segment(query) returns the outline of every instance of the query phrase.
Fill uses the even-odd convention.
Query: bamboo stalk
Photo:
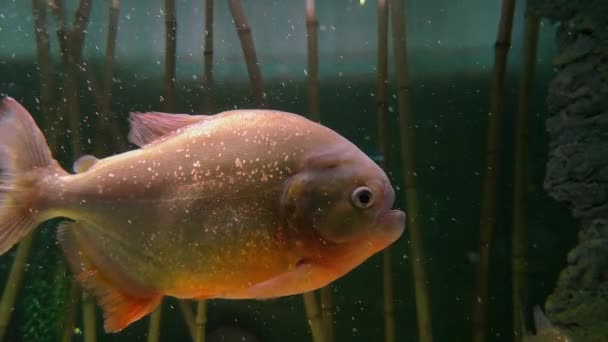
[[[178,305],[183,316],[187,327],[192,338],[193,340],[195,337],[195,319],[190,302],[191,301],[185,300],[178,300]]]
[[[67,79],[65,81],[65,85],[69,95],[68,102],[70,119],[69,123],[72,139],[72,153],[77,159],[82,153],[82,141],[79,116],[80,112],[78,88],[79,76],[80,71],[82,50],[86,33],[86,29],[88,25],[91,8],[90,0],[81,0],[75,15],[73,27],[67,35],[68,65]]]
[[[396,342],[396,333],[394,313],[394,299],[393,275],[391,258],[391,254],[392,249],[389,247],[383,251],[383,292],[384,296],[383,298],[384,314],[385,342]]]
[[[263,84],[262,77],[258,62],[252,35],[251,29],[247,22],[240,0],[229,0],[230,9],[241,44],[242,49],[248,71],[249,78],[252,85],[253,93],[257,106],[262,108],[266,107],[266,95],[263,90]]]
[[[306,0],[307,47],[307,54],[308,66],[307,70],[308,82],[309,118],[314,121],[321,122],[320,111],[319,96],[318,73],[318,36],[317,32],[318,26],[318,21],[315,8],[315,0]],[[333,305],[331,284],[320,289],[320,304],[322,329],[324,336],[324,341],[327,342],[333,341]]]
[[[64,97],[69,117],[68,123],[70,130],[72,141],[72,154],[78,157],[81,153],[81,143],[79,115],[78,76],[82,67],[82,50],[88,24],[91,8],[90,0],[81,0],[77,9],[72,29],[68,30],[65,23],[65,16],[63,12],[63,0],[51,0],[50,4],[57,21],[57,34],[61,52],[61,57],[64,70]]]
[[[74,64],[71,51],[72,51],[70,40],[69,38],[71,34],[66,25],[63,3],[63,0],[51,0],[50,5],[53,12],[56,18],[57,24],[57,36],[60,48],[60,53],[63,69],[63,107],[62,112],[68,112],[68,118],[67,122],[72,142],[72,149],[75,146],[80,146],[80,132],[77,121],[71,119],[79,114],[79,109],[77,87],[75,78],[77,73],[75,70],[77,68]],[[72,151],[72,154],[80,155],[80,151]]]
[[[103,93],[105,94],[102,110],[102,114],[106,116],[110,114],[110,107],[112,91],[112,83],[115,50],[116,46],[116,40],[118,28],[117,24],[120,10],[120,0],[113,0],[110,2],[109,15],[108,32],[107,36],[104,63]]]
[[[104,67],[103,89],[100,88],[92,72],[85,63],[82,51],[91,9],[90,0],[82,0],[77,11],[72,29],[68,30],[65,24],[65,16],[63,12],[63,0],[51,0],[50,4],[58,24],[57,34],[61,51],[62,63],[64,67],[64,81],[65,87],[64,92],[65,104],[68,108],[69,113],[79,113],[77,88],[79,83],[78,76],[85,80],[88,89],[101,113],[107,116],[110,112],[112,77],[114,63],[115,45],[117,30],[117,23],[119,15],[119,0],[111,0],[110,5],[110,10]],[[113,136],[120,137],[120,130],[115,121],[108,125],[100,118],[99,123],[102,131],[109,128]],[[77,128],[70,124],[71,131],[79,133]],[[82,153],[78,147],[74,154],[78,156]],[[124,141],[119,140],[120,147],[124,147]],[[77,136],[73,135],[74,141],[81,140]]]
[[[74,160],[82,154],[82,140],[80,129],[79,95],[78,92],[79,75],[81,68],[84,68],[82,61],[82,52],[91,10],[91,4],[90,0],[81,0],[77,9],[72,30],[68,33],[68,59],[71,63],[67,66],[69,71],[68,75],[70,87],[75,87],[70,91],[71,99],[74,103],[70,104],[70,116],[69,123],[72,134],[72,152]],[[82,302],[83,318],[84,342],[96,342],[96,308],[95,303],[83,289],[82,294],[83,298]]]
[[[411,244],[411,255],[416,304],[419,341],[426,342],[432,341],[432,329],[429,294],[428,294],[426,270],[424,266],[425,256],[421,228],[421,222],[417,190],[416,172],[413,139],[414,129],[413,116],[410,106],[407,61],[407,50],[406,29],[403,0],[390,0],[391,9],[392,33],[394,45],[395,65],[397,74],[398,90],[398,102],[400,121],[400,133],[401,157],[404,162],[403,182],[405,187],[405,201],[407,209],[407,229],[409,233]]]
[[[60,50],[60,57],[63,70],[62,77],[64,81],[63,87],[61,90],[61,97],[63,100],[58,107],[58,112],[65,113],[69,110],[67,102],[68,97],[68,93],[65,82],[67,78],[67,68],[69,64],[68,56],[67,37],[68,32],[65,21],[65,16],[63,12],[63,4],[62,0],[49,0],[49,6],[55,18],[57,27],[56,32],[58,43]],[[64,119],[60,121],[64,126],[66,122]],[[57,127],[58,131],[64,127]]]
[[[63,331],[61,339],[62,342],[71,342],[74,334],[74,328],[77,314],[77,310],[79,302],[80,294],[80,287],[76,281],[77,280],[70,280],[70,288],[66,304],[65,311],[65,319],[63,323]]]
[[[54,124],[50,116],[54,113],[54,84],[52,72],[50,46],[50,42],[47,23],[47,8],[44,0],[32,0],[32,6],[35,25],[35,32],[37,51],[37,61],[39,73],[41,90],[41,105],[43,122],[43,126],[47,128]],[[50,147],[55,145],[56,134],[47,131],[46,137]]]
[[[166,111],[170,112],[175,110],[175,83],[176,61],[176,36],[177,24],[175,4],[175,0],[164,0],[165,12],[165,59],[164,92],[164,106]],[[162,309],[162,303],[153,312],[150,317],[150,322],[148,334],[148,342],[155,342],[160,340],[160,332]]]
[[[319,305],[314,291],[305,293],[302,295],[304,303],[307,316],[308,322],[310,326],[314,342],[325,342],[324,338],[322,321],[321,320],[321,313],[319,309]]]
[[[530,11],[526,16],[523,53],[524,57],[522,76],[520,83],[519,103],[516,118],[515,143],[516,147],[515,151],[513,221],[512,279],[513,301],[513,342],[522,342],[524,331],[521,322],[525,321],[523,314],[524,310],[524,295],[526,271],[526,244],[527,210],[527,167],[529,132],[529,122],[528,117],[535,73],[537,49],[539,36],[539,18]]]
[[[82,293],[83,311],[83,319],[84,341],[87,342],[95,342],[97,337],[96,318],[96,306],[93,297],[90,295],[83,289]]]
[[[378,122],[378,142],[380,153],[384,157],[381,163],[382,168],[388,171],[388,106],[387,102],[388,94],[388,11],[386,0],[377,0],[378,12],[378,51],[377,84],[377,91],[376,98]],[[383,253],[383,297],[385,332],[385,342],[395,342],[396,338],[394,313],[393,276],[391,258],[391,247],[387,247]]]
[[[122,148],[127,144],[120,138],[121,134],[117,124],[113,120],[110,124],[108,121],[111,114],[112,87],[113,83],[113,72],[115,60],[116,39],[118,30],[118,22],[120,7],[120,0],[111,0],[109,7],[109,13],[108,32],[106,42],[106,46],[104,62],[103,80],[102,84],[103,90],[102,92],[101,115],[98,119],[98,125],[101,131],[109,131],[114,138],[113,145],[117,145]],[[102,144],[96,144],[97,153],[101,152]]]
[[[204,65],[203,88],[203,112],[207,114],[211,113],[214,107],[213,98],[213,30],[214,4],[213,0],[204,0],[205,4],[205,21],[204,44]],[[196,342],[204,342],[206,338],[207,306],[207,300],[197,300],[196,315],[194,325],[193,340]]]
[[[378,0],[378,45],[377,89],[376,100],[378,120],[378,127],[379,149],[384,158],[382,162],[384,168],[388,169],[387,161],[388,153],[388,76],[388,8],[386,0]]]
[[[207,300],[201,300],[197,302],[197,312],[195,320],[195,325],[194,342],[205,342],[206,336],[206,327],[207,317],[206,313],[207,309]]]
[[[86,33],[86,30],[88,26],[91,9],[91,0],[80,0],[79,5],[76,11],[72,30],[70,31],[69,38],[73,41],[73,45],[76,49],[74,52],[77,56],[82,55],[82,49]]]
[[[105,98],[104,90],[99,86],[93,73],[87,66],[84,60],[82,49],[86,33],[86,29],[88,25],[91,7],[90,0],[81,0],[80,4],[76,13],[73,28],[68,31],[65,21],[65,16],[63,12],[63,0],[49,0],[49,4],[57,21],[57,33],[61,54],[62,64],[73,67],[69,72],[81,77],[87,84],[87,89],[92,95],[97,106],[103,114]],[[114,2],[119,2],[119,0],[113,0],[110,4],[110,30],[118,24],[112,24]],[[68,84],[64,87],[70,88],[63,93],[74,93],[70,87],[77,87],[78,83],[75,86]],[[114,132],[118,132],[117,127],[110,127]],[[115,33],[109,32],[108,39]],[[118,17],[118,12],[116,12],[116,21]],[[67,97],[65,102],[69,103]]]
[[[324,341],[329,342],[333,341],[333,309],[332,288],[330,284],[320,289],[320,298],[321,318],[322,328],[324,336]]]
[[[85,68],[82,56],[82,52],[91,10],[91,0],[81,0],[77,9],[71,31],[66,28],[62,0],[53,0],[50,5],[58,21],[58,38],[62,56],[62,60],[64,71],[64,97],[67,103],[69,117],[68,124],[70,128],[72,140],[71,143],[72,151],[72,155],[74,159],[78,158],[82,153],[82,148],[80,126],[79,94],[78,90],[79,76]],[[83,324],[85,332],[84,339],[85,342],[92,342],[96,341],[96,309],[95,302],[83,291],[82,296]],[[88,86],[91,87],[91,81]]]
[[[492,74],[490,105],[487,130],[486,161],[483,178],[481,204],[479,252],[479,259],[475,282],[472,308],[473,342],[483,342],[486,338],[486,327],[488,284],[488,274],[490,253],[492,240],[496,207],[496,186],[500,157],[501,125],[503,106],[504,83],[508,51],[510,47],[511,35],[515,5],[515,0],[503,0],[500,20],[495,47],[494,66]]]
[[[147,338],[147,342],[156,342],[160,340],[161,314],[162,316],[162,301],[161,304],[154,310],[150,316],[149,326]]]
[[[319,90],[318,83],[318,36],[317,32],[318,28],[318,22],[315,7],[315,0],[306,0],[306,12],[308,55],[308,68],[307,72],[308,76],[309,118],[314,121],[319,122],[320,118]]]
[[[177,25],[175,5],[175,0],[165,0],[165,32],[166,36],[165,45],[165,65],[164,88],[165,109],[168,111],[174,111],[176,103],[175,98],[176,56],[176,37]]]
[[[205,21],[204,44],[204,65],[203,88],[203,112],[207,114],[211,113],[213,109],[213,74],[212,70],[213,58],[213,16],[214,0],[204,0],[205,4]]]
[[[3,340],[7,330],[14,308],[15,301],[23,280],[27,258],[32,244],[33,236],[31,233],[19,243],[15,257],[9,274],[7,280],[0,302],[0,340]]]

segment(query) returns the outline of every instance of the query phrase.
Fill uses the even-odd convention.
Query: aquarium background
[[[500,1],[468,0],[411,1],[406,1],[410,94],[415,121],[414,137],[423,234],[431,304],[433,332],[436,341],[467,341],[471,339],[471,306],[478,248],[479,217],[493,53],[500,10]],[[376,100],[377,16],[375,1],[318,1],[321,122],[355,143],[371,156],[378,156]],[[92,153],[96,147],[127,136],[129,111],[163,110],[164,26],[163,1],[144,1],[122,0],[120,7],[110,120],[118,121],[122,137],[95,130],[91,124],[98,115],[86,82],[79,82],[80,109],[83,153]],[[525,303],[527,309],[544,302],[566,262],[566,254],[576,243],[577,225],[566,208],[550,199],[542,189],[548,143],[545,129],[547,84],[552,75],[552,60],[555,50],[553,23],[542,21],[530,116],[528,211],[528,272]],[[263,78],[268,107],[308,115],[305,1],[242,1],[252,32]],[[517,3],[506,82],[501,169],[499,173],[497,213],[490,268],[488,315],[488,340],[511,341],[511,233],[513,178],[513,128],[521,68],[525,2]],[[64,303],[70,288],[69,273],[60,273],[62,254],[56,249],[53,221],[37,231],[25,276],[6,336],[7,341],[36,340],[57,341],[56,323],[67,315]],[[32,1],[2,0],[0,4],[0,90],[24,104],[41,123],[46,121],[40,107],[40,83],[37,65]],[[335,341],[378,341],[383,339],[382,256],[377,255],[333,284]],[[241,301],[211,300],[208,306],[208,334],[223,327],[240,327],[250,331],[261,341],[311,341],[301,295],[269,301]],[[215,1],[213,98],[215,111],[255,107],[240,44],[226,1]],[[176,112],[201,113],[202,100],[204,1],[177,1],[177,37]],[[397,341],[417,341],[417,330],[408,233],[392,247]],[[97,79],[101,79],[107,31],[108,1],[94,1],[84,44],[84,58]],[[190,336],[175,299],[164,300],[161,341],[188,341]],[[399,161],[397,98],[392,49],[389,58],[390,159]],[[147,339],[148,317],[140,320],[118,334],[103,335],[101,311],[97,311],[97,335],[99,341],[131,341]],[[54,17],[47,13],[56,87],[61,87],[61,64]],[[59,133],[56,154],[65,167],[71,168],[70,132],[65,129]],[[397,207],[404,208],[401,179],[402,166],[395,162],[388,171],[397,189]],[[0,258],[0,280],[3,285],[15,254],[13,250]],[[73,341],[83,340],[81,315],[78,310]],[[65,1],[66,18],[72,23],[77,1]]]

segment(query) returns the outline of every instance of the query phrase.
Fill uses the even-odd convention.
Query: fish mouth
[[[378,231],[386,241],[387,245],[392,243],[398,239],[401,236],[405,229],[406,221],[406,215],[404,211],[393,209],[395,210],[389,210],[379,215],[376,222],[376,226]]]

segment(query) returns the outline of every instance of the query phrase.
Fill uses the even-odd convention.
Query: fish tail
[[[43,177],[65,173],[54,159],[42,133],[27,110],[16,101],[9,97],[0,98],[0,255],[4,254],[34,229],[43,219],[40,183]]]

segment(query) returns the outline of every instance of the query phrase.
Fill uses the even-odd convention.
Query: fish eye
[[[373,204],[374,200],[372,192],[368,187],[358,187],[352,192],[351,199],[352,203],[357,207],[363,209],[369,208]]]

